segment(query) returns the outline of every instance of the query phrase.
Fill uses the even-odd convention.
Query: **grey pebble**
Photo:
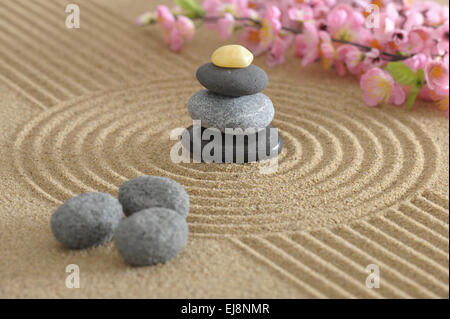
[[[239,97],[230,97],[214,93],[208,90],[200,90],[191,97],[188,103],[188,110],[193,120],[201,120],[201,127],[214,127],[219,129],[220,131],[225,132],[225,128],[232,128],[230,129],[240,128],[244,130],[248,128],[253,128],[262,129],[270,124],[274,116],[274,109],[271,100],[265,95],[261,93]]]
[[[268,78],[264,70],[253,64],[245,68],[224,68],[215,66],[213,63],[206,63],[197,70],[196,76],[198,80],[203,86],[209,90],[219,94],[236,97],[247,95],[255,94],[265,89],[268,83]]]
[[[81,194],[66,201],[52,214],[50,222],[52,231],[57,240],[66,247],[74,249],[79,249],[91,247],[99,245],[111,240],[115,230],[123,217],[122,207],[118,200],[109,194],[94,192]]]
[[[119,190],[118,198],[123,207],[125,215],[129,216],[134,213],[148,208],[157,207],[162,207],[172,209],[176,211],[184,218],[186,218],[189,212],[189,196],[182,185],[171,179],[165,177],[155,176],[141,176],[123,183],[120,187]]]
[[[165,208],[151,208],[140,211],[125,219],[121,222],[115,233],[114,238],[115,245],[119,253],[126,262],[134,266],[147,266],[165,262],[173,258],[185,247],[188,237],[188,227],[185,219],[178,212]]]

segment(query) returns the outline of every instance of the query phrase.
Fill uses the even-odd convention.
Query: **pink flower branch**
[[[162,5],[158,6],[156,13],[149,12],[140,16],[136,21],[138,25],[159,24],[163,32],[165,40],[172,51],[180,51],[186,41],[192,39],[198,26],[192,20],[196,20],[218,31],[219,36],[226,39],[235,31],[240,31],[239,40],[256,55],[264,52],[268,53],[267,64],[272,65],[283,63],[287,49],[293,46],[295,50],[295,55],[301,58],[301,67],[320,60],[325,70],[332,68],[341,76],[351,74],[360,79],[364,100],[370,107],[388,102],[398,105],[405,105],[410,110],[417,97],[434,101],[448,116],[449,74],[449,22],[448,7],[431,2],[397,0],[381,1],[375,16],[366,8],[374,2],[367,0],[317,0],[268,2],[261,0],[203,0],[202,7],[193,0],[175,0],[178,6],[172,9]]]
[[[414,56],[414,54],[408,55],[398,55],[382,51],[379,57],[388,61],[399,61],[408,59]],[[350,41],[346,40],[331,38],[332,41],[336,43],[352,45],[367,52],[369,52],[375,48]],[[252,18],[244,17],[233,17],[235,21],[245,21],[253,23],[241,25],[244,27],[262,27],[261,21]],[[202,16],[194,18],[204,21],[202,22],[216,22],[224,17],[212,16]],[[303,29],[299,28],[299,29],[292,28],[282,25],[281,29],[287,32],[289,32],[295,35],[303,33]]]

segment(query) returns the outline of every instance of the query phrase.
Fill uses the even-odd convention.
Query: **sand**
[[[449,122],[433,104],[419,102],[411,113],[389,104],[376,109],[364,106],[357,80],[351,77],[340,78],[333,72],[324,72],[319,63],[302,69],[298,60],[289,58],[286,64],[272,68],[266,66],[264,57],[257,57],[254,63],[264,68],[271,82],[264,92],[273,100],[276,111],[274,125],[280,128],[285,144],[276,174],[260,174],[261,165],[171,163],[169,153],[175,142],[169,139],[171,130],[193,124],[186,109],[189,97],[201,87],[195,79],[196,67],[208,61],[212,50],[225,43],[212,32],[203,29],[180,55],[167,51],[157,27],[138,29],[130,23],[136,15],[155,6],[158,1],[81,1],[81,29],[65,29],[65,1],[7,1],[0,1],[0,186],[0,298],[113,297],[146,298],[448,298]],[[70,251],[62,249],[50,233],[49,218],[56,207],[71,196],[88,191],[103,191],[116,195],[122,181],[144,174],[167,176],[183,184],[190,195],[192,207],[189,217],[190,238],[183,252],[168,264],[145,268],[131,268],[124,263],[111,243],[90,250]],[[80,289],[68,289],[65,285],[67,264],[77,264],[80,269]],[[378,264],[381,276],[379,289],[368,289],[365,284],[368,264]]]

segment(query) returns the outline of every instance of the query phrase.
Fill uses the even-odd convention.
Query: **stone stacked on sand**
[[[205,146],[213,153],[221,149],[220,162],[248,162],[268,159],[278,155],[282,147],[282,140],[277,130],[271,125],[274,115],[274,108],[271,100],[261,92],[268,85],[268,77],[262,69],[252,64],[253,56],[247,49],[239,45],[230,45],[221,47],[214,52],[211,59],[212,63],[203,64],[197,71],[197,79],[206,89],[196,92],[190,99],[188,103],[188,109],[192,119],[201,121],[201,128],[197,127],[199,136],[203,136],[203,132],[209,128],[214,128],[220,136],[209,134],[207,138],[196,138],[194,126],[189,127],[184,133],[182,139],[183,146],[194,152],[198,143],[198,149],[203,150]],[[238,150],[242,150],[239,154],[243,156],[237,156]],[[211,147],[211,143],[220,147]]]

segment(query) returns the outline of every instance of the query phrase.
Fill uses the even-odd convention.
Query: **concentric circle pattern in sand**
[[[279,159],[278,172],[270,175],[260,174],[260,164],[241,165],[233,164],[171,163],[170,150],[176,142],[169,139],[170,132],[176,127],[186,127],[193,123],[187,113],[187,100],[200,86],[190,80],[166,81],[94,95],[70,101],[45,111],[22,129],[16,140],[14,158],[16,166],[26,181],[37,191],[49,200],[59,203],[76,194],[89,191],[105,191],[116,195],[118,187],[124,181],[142,174],[169,176],[186,187],[191,197],[192,208],[188,218],[191,233],[197,235],[238,235],[293,231],[329,227],[376,213],[399,203],[424,188],[436,171],[437,148],[419,124],[405,116],[391,117],[382,110],[375,110],[362,106],[360,100],[332,91],[325,91],[311,85],[299,91],[295,84],[274,81],[264,93],[273,99],[276,112],[274,123],[281,131],[285,144]],[[339,95],[344,101],[332,101]]]

